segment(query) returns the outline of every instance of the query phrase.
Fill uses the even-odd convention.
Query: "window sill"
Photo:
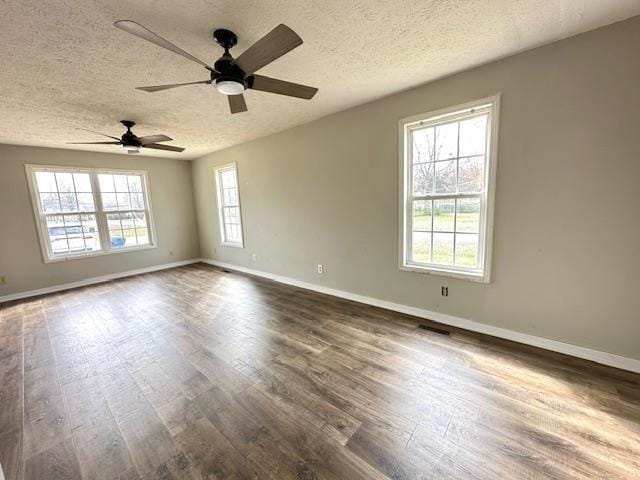
[[[141,251],[154,249],[158,246],[154,244],[155,245],[140,246],[125,248],[116,250],[100,251],[93,252],[89,253],[84,253],[73,255],[69,255],[62,257],[45,258],[44,263],[54,263],[73,260],[103,256],[107,255]]]
[[[405,271],[424,274],[447,277],[471,281],[479,283],[490,283],[489,272],[469,272],[445,269],[441,269],[429,266],[430,267],[408,264],[398,266],[401,271]]]
[[[231,247],[236,248],[243,249],[244,247],[243,243],[233,242],[222,242],[220,245],[224,247]]]

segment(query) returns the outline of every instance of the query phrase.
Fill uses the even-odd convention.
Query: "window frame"
[[[214,175],[217,199],[217,211],[219,222],[219,226],[221,245],[236,248],[244,248],[244,227],[242,217],[242,212],[240,188],[239,175],[236,161],[230,163],[214,167]],[[234,170],[236,179],[236,188],[238,192],[238,201],[237,206],[239,214],[240,241],[236,242],[227,240],[227,236],[226,225],[224,219],[224,209],[229,207],[225,207],[221,174],[230,170]]]
[[[140,170],[82,167],[75,166],[55,165],[25,164],[26,174],[42,256],[44,263],[50,263],[129,252],[153,249],[158,247],[157,238],[150,195],[147,171]],[[42,171],[66,173],[89,173],[94,204],[98,235],[101,249],[97,251],[70,253],[63,255],[54,255],[47,234],[46,218],[49,214],[43,212],[39,197],[39,192],[35,175],[37,171]],[[143,198],[145,202],[145,213],[148,223],[149,244],[122,248],[112,249],[110,241],[107,220],[107,214],[112,212],[103,210],[101,191],[99,187],[98,174],[127,175],[140,175]]]
[[[483,283],[490,283],[491,273],[496,180],[500,101],[500,93],[485,98],[400,119],[398,123],[399,141],[399,212],[398,265],[400,270],[470,280]],[[486,186],[481,194],[469,194],[473,198],[480,197],[480,226],[478,242],[479,267],[474,269],[451,265],[422,265],[411,262],[410,258],[412,223],[412,202],[415,197],[412,193],[412,145],[410,132],[418,127],[423,128],[462,119],[473,114],[475,109],[488,106],[488,115],[489,127],[486,132],[489,138],[486,144],[484,181]],[[464,198],[467,194],[439,194],[424,196],[431,199]]]

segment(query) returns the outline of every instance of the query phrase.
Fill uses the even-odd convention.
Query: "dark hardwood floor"
[[[640,478],[640,376],[530,347],[462,331],[445,336],[418,328],[418,319],[198,264],[0,306],[0,457],[7,480],[296,479],[519,479]]]

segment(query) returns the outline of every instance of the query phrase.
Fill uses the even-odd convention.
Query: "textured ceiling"
[[[131,0],[3,0],[0,4],[0,143],[71,148],[65,142],[102,140],[91,133],[74,130],[75,125],[120,136],[119,118],[138,121],[137,135],[164,133],[176,139],[171,144],[188,148],[183,154],[159,152],[160,155],[187,159],[265,135],[486,62],[639,14],[640,0],[270,0],[183,0],[177,1]],[[278,24],[286,23],[302,37],[305,43],[258,73],[319,87],[319,92],[311,102],[249,90],[245,95],[250,112],[230,116],[225,98],[205,84],[151,94],[134,90],[135,86],[188,82],[209,78],[205,70],[185,59],[112,27],[117,19],[134,19],[196,56],[212,62],[222,53],[210,36],[215,27],[228,27],[239,35],[239,43],[232,51],[235,56]],[[116,147],[98,146],[90,150],[118,152]]]

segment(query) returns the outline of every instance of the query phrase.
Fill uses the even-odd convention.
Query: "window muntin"
[[[217,190],[220,225],[222,243],[226,245],[242,247],[243,243],[241,213],[239,192],[237,174],[237,169],[235,164],[230,164],[216,169],[215,173]]]
[[[108,171],[81,168],[26,165],[44,258],[46,262],[154,246],[149,202],[147,197],[146,172]]]
[[[475,104],[402,120],[400,124],[402,163],[402,183],[401,268],[412,270],[448,274],[488,281],[488,226],[490,193],[493,165],[491,147],[492,131],[496,129],[495,110],[498,98],[492,98]]]

